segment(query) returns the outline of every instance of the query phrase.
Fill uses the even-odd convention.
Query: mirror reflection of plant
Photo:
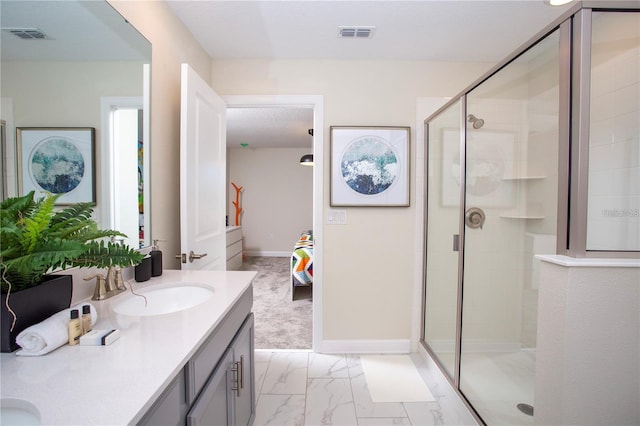
[[[106,268],[112,266],[126,267],[140,263],[143,256],[134,248],[107,240],[113,237],[127,237],[120,232],[113,230],[101,230],[91,217],[94,206],[90,203],[78,203],[59,210],[54,210],[55,203],[61,194],[52,195],[47,193],[43,198],[35,199],[35,191],[31,192],[21,197],[10,198],[2,202],[0,216],[0,271],[2,275],[2,292],[17,291],[36,286],[42,282],[43,276],[49,272],[70,267],[91,267]]]

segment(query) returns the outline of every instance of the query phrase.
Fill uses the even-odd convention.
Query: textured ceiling
[[[168,4],[213,59],[301,59],[356,60],[416,60],[497,63],[565,12],[569,7],[551,7],[543,0],[473,0],[469,1],[451,0],[439,1],[433,0],[403,1],[393,0],[359,1],[303,0],[254,1],[222,0],[168,0]],[[253,109],[245,111],[229,111],[227,143],[229,147],[238,147],[240,143],[248,143],[250,147],[270,146],[311,146],[312,140],[305,131],[312,126],[311,111],[274,109],[263,111]],[[338,37],[339,26],[374,26],[373,36],[369,39],[347,39]],[[295,112],[303,113],[299,118]]]
[[[214,59],[260,58],[267,59],[371,59],[473,62],[498,62],[558,17],[571,6],[553,7],[543,0],[356,0],[283,0],[275,1],[167,0],[168,4],[210,55]],[[372,26],[376,28],[371,39],[346,39],[338,37],[338,26]]]
[[[356,60],[415,60],[473,62],[498,62],[567,10],[568,6],[556,8],[550,6],[543,0],[373,0],[276,0],[168,0],[168,5],[190,30],[213,59],[333,59]],[[31,44],[38,60],[54,59],[63,60],[95,60],[99,58],[139,58],[144,47],[129,46],[113,34],[112,27],[118,27],[120,32],[133,30],[123,18],[93,18],[97,10],[108,4],[104,2],[38,1],[21,1],[1,0],[2,27],[27,26],[40,28],[55,38],[38,45]],[[275,108],[245,108],[228,112],[228,145],[234,147],[246,142],[251,147],[311,146],[312,139],[307,132],[312,126],[312,110]],[[23,43],[34,43],[7,38],[3,30],[2,39],[2,59],[17,58],[28,61]],[[338,37],[338,26],[372,26],[376,28],[371,39],[342,39]],[[108,38],[107,50],[96,49],[96,41],[104,37]]]
[[[1,60],[50,61],[103,61],[107,60],[134,61],[149,60],[151,49],[150,44],[122,17],[106,2],[98,1],[0,0],[0,24],[2,28],[1,39]],[[6,28],[36,28],[45,33],[48,38],[44,40],[24,40],[10,34]]]
[[[228,108],[227,113],[227,148],[252,148],[267,147],[274,148],[297,147],[308,147],[311,151],[313,138],[307,131],[313,127],[313,109],[295,108]]]

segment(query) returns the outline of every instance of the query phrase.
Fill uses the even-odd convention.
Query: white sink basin
[[[0,402],[0,424],[5,425],[41,425],[39,411],[34,405],[27,401],[16,399],[2,398]]]
[[[113,311],[121,315],[138,316],[151,316],[167,314],[191,308],[205,302],[214,295],[213,289],[198,283],[192,283],[178,282],[180,283],[167,284],[138,291],[134,290],[137,294],[145,296],[145,298],[131,294],[130,293],[129,297],[113,306]]]

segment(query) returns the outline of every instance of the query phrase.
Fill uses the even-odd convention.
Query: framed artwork
[[[410,127],[380,126],[369,127],[363,126],[331,126],[331,189],[330,206],[383,206],[388,207],[409,206],[410,140]]]
[[[18,173],[19,193],[23,195],[33,190],[37,192],[46,191],[55,194],[63,194],[56,202],[60,205],[71,204],[81,202],[95,202],[95,129],[90,127],[82,128],[36,128],[18,127],[17,133]]]

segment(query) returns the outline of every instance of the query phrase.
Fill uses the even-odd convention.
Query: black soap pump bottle
[[[162,275],[163,270],[162,263],[162,253],[159,249],[158,244],[158,240],[153,240],[153,244],[151,252],[149,253],[151,258],[151,276],[154,277]]]

